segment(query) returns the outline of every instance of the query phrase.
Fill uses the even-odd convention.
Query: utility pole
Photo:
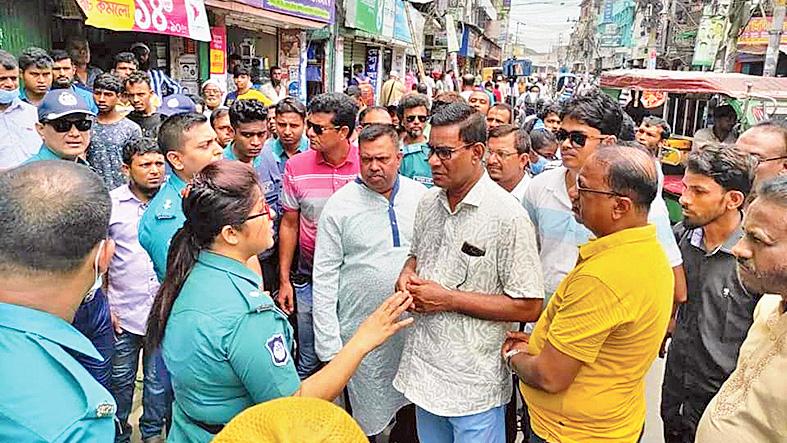
[[[769,31],[769,41],[767,49],[763,72],[763,76],[775,77],[779,56],[779,48],[783,31],[785,16],[787,9],[785,5],[785,0],[774,0],[774,7],[771,28]]]

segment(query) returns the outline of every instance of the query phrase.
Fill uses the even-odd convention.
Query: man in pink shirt
[[[280,285],[277,300],[282,309],[287,313],[297,312],[299,358],[296,367],[300,378],[304,379],[317,370],[319,362],[314,350],[314,337],[312,317],[312,291],[311,278],[318,220],[328,198],[340,188],[357,177],[359,170],[358,148],[349,141],[356,124],[357,107],[350,97],[341,93],[326,93],[314,97],[309,106],[307,129],[311,149],[295,156],[287,162],[284,174],[281,201],[283,212],[279,234]],[[299,251],[297,265],[292,266],[297,245]]]

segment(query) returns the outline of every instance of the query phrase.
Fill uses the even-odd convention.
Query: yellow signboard
[[[135,15],[135,0],[80,0],[80,4],[85,12],[87,17],[86,24],[94,27],[115,30],[130,30],[134,27]]]

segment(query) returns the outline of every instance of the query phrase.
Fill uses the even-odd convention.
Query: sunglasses
[[[425,123],[429,118],[428,116],[424,115],[412,115],[406,117],[406,121],[409,123],[413,123],[417,118],[421,123]]]
[[[316,124],[309,121],[307,121],[307,128],[313,130],[316,135],[321,135],[327,130],[332,129],[337,130],[341,128],[341,126],[332,126],[324,127]]]
[[[426,145],[429,152],[428,158],[432,158],[432,155],[436,155],[441,161],[447,161],[451,159],[453,154],[454,153],[463,149],[466,149],[476,144],[474,143],[470,143],[457,148],[435,147],[429,144]]]
[[[608,136],[592,136],[576,131],[569,132],[563,129],[559,129],[555,134],[556,139],[559,143],[563,143],[567,139],[569,139],[573,145],[580,148],[584,147],[586,143],[589,138],[594,139],[603,139]]]
[[[90,130],[94,121],[90,119],[71,120],[67,119],[57,119],[46,122],[57,132],[60,133],[65,133],[70,131],[74,125],[77,129],[77,130],[82,132]]]

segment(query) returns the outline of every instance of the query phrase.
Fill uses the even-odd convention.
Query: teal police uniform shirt
[[[32,162],[51,160],[66,160],[61,158],[58,154],[53,151],[48,147],[43,144],[42,145],[38,152],[34,155],[23,162],[23,164],[34,163]],[[83,165],[88,166],[87,161],[79,157],[72,161]]]
[[[202,251],[174,303],[165,331],[162,347],[165,363],[170,373],[175,395],[173,410],[173,424],[168,442],[208,442],[213,436],[196,422],[206,425],[224,425],[246,408],[269,400],[293,395],[301,386],[291,355],[293,333],[285,315],[276,308],[271,298],[259,289],[261,278],[239,261],[207,251]]]
[[[182,211],[182,197],[181,193],[187,184],[172,172],[165,183],[150,202],[139,222],[138,231],[138,237],[140,244],[150,257],[159,281],[163,281],[166,272],[167,256],[170,243],[172,238],[185,221],[185,217]]]
[[[429,154],[429,150],[426,142],[407,145],[403,145],[402,150],[403,157],[401,161],[400,170],[401,175],[408,177],[428,187],[432,187],[433,185],[431,168],[428,162]]]
[[[116,407],[112,395],[93,378],[68,352],[77,352],[101,360],[101,356],[90,342],[71,325],[62,319],[46,312],[12,304],[0,303],[0,393],[0,442],[114,442],[115,430],[114,418]]]

